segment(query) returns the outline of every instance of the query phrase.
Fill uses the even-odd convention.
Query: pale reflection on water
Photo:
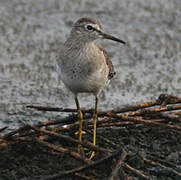
[[[33,123],[37,121],[51,120],[62,117],[60,113],[43,113],[30,110],[26,108],[26,105],[33,104],[47,106],[75,107],[71,93],[66,90],[63,85],[58,79],[54,64],[55,57],[58,47],[66,38],[70,30],[73,22],[82,16],[91,16],[99,19],[104,27],[105,31],[119,37],[128,43],[125,47],[117,43],[104,40],[99,42],[109,53],[117,72],[116,76],[102,94],[100,104],[101,109],[117,108],[129,104],[133,104],[151,100],[162,93],[169,93],[180,96],[181,92],[181,28],[180,24],[181,12],[180,0],[167,1],[163,1],[149,0],[151,1],[137,0],[133,1],[129,0],[117,1],[119,0],[108,1],[86,0],[82,1],[48,0],[27,1],[23,0],[9,0],[0,2],[0,127],[7,125],[12,129],[24,123]],[[93,96],[89,95],[84,95],[80,97],[81,106],[88,108],[93,106]]]

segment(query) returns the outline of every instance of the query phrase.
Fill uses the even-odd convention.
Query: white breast
[[[108,73],[108,68],[104,59],[104,55],[103,55],[102,51],[98,51],[95,55],[95,49],[88,47],[90,49],[85,49],[77,54],[79,55],[74,57],[67,56],[65,60],[63,59],[62,63],[58,65],[58,73],[60,78],[64,83],[67,87],[69,89],[75,94],[81,93],[83,92],[92,93],[96,95],[100,93],[104,87],[108,82],[108,77],[107,79]]]

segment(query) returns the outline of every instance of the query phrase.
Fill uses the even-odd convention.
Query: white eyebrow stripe
[[[100,28],[98,24],[92,24],[92,25],[95,29],[100,30]]]

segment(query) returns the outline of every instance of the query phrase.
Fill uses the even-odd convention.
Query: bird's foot
[[[95,156],[95,152],[93,150],[91,153],[91,156],[87,159],[91,160],[93,160],[91,159]]]

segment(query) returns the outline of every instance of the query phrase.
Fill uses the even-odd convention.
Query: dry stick
[[[113,142],[99,134],[97,134],[96,137],[101,140],[105,142],[115,148],[116,148],[119,146],[117,145]],[[85,132],[86,132],[92,136],[93,136],[93,134],[90,130],[86,129]]]
[[[113,123],[115,122],[109,123],[104,123],[99,125],[97,129],[101,128],[112,127],[122,127],[123,128],[128,125],[134,125],[138,123],[138,122],[125,121],[123,122],[117,122]],[[162,122],[165,120],[161,119],[154,120],[156,119],[150,121],[157,122]],[[92,129],[92,125],[91,127],[87,127],[90,128]]]
[[[108,116],[124,120],[129,121],[127,120],[134,122],[140,123],[150,126],[154,126],[165,129],[169,129],[176,130],[175,132],[177,132],[181,133],[181,127],[179,126],[169,125],[161,124],[163,123],[154,122],[150,120],[145,120],[141,117],[130,117],[129,115],[129,117],[126,115],[120,115],[122,114],[118,115],[116,114],[112,114],[110,115],[106,115]]]
[[[110,177],[109,180],[114,180],[114,178],[118,176],[119,169],[121,168],[122,164],[125,159],[127,155],[127,153],[124,149],[123,152],[124,153],[122,153],[120,158],[115,168],[112,172]],[[125,176],[123,175],[122,175],[123,177]]]
[[[99,123],[98,123],[97,127],[101,127],[106,126],[104,127],[111,126],[121,126],[131,124],[137,124],[134,122],[127,121],[121,122],[116,118],[112,118],[111,120],[103,121],[102,121]]]
[[[164,167],[164,168],[168,168],[168,167],[162,164],[154,162],[154,161],[146,159],[145,157],[142,157],[145,163],[146,163],[152,166],[160,166]],[[180,168],[176,167],[176,165],[169,162],[167,165],[170,166],[169,169],[173,172],[172,173],[180,177],[181,177],[181,173],[176,171],[176,170],[172,168],[176,168],[180,170]],[[171,166],[170,165],[171,163]]]
[[[152,114],[165,111],[166,111],[181,110],[181,105],[168,105],[170,106],[158,107],[160,108],[145,109],[137,110],[139,111],[125,113],[124,115],[129,116],[134,116]]]
[[[132,106],[118,110],[103,111],[99,111],[99,115],[103,114],[108,116],[111,117],[110,113],[111,114],[113,113],[124,112],[130,110],[135,110],[139,108],[143,108],[162,104],[160,100],[159,98],[159,100],[155,100],[151,102],[146,103],[133,106]],[[131,113],[126,114],[127,116],[130,115],[139,115],[149,113],[153,113],[162,111],[173,110],[180,109],[180,106],[176,106],[175,108],[174,105],[171,109],[171,107],[165,107],[154,109],[151,111],[147,110],[139,111]],[[71,112],[75,112],[78,110],[74,109],[68,109],[56,108],[52,108],[36,106],[27,106],[33,108],[37,108],[39,110],[47,110],[54,111]],[[170,104],[175,103],[179,103],[181,102],[181,98],[172,97],[172,101],[169,102]],[[59,128],[60,131],[63,130],[65,131],[66,130],[74,128],[75,127],[71,125],[66,128]],[[92,113],[92,110],[81,110],[85,113]],[[160,95],[164,97],[162,97],[162,102],[166,96],[167,99],[168,95]],[[141,123],[139,122],[134,122],[137,123]]]
[[[1,132],[8,128],[6,125],[5,127],[1,128],[0,131]]]
[[[126,121],[120,122],[120,120],[116,118],[110,118],[106,117],[102,119],[97,122],[97,129],[109,127],[116,127],[114,126],[119,127],[124,127],[124,125],[132,125],[137,123],[135,122]],[[86,129],[93,129],[93,125],[90,120],[87,124]],[[154,121],[156,121],[155,119]]]
[[[116,110],[108,111],[106,112],[113,113],[121,113],[129,111],[136,111],[136,110],[150,107],[155,106],[162,105],[162,107],[166,106],[168,104],[176,104],[181,103],[181,98],[174,96],[166,94],[162,94],[158,97],[159,98],[150,102],[148,102],[141,104],[135,105],[120,109],[121,110]]]
[[[50,107],[36,106],[30,105],[25,107],[35,109],[41,111],[47,111],[62,112],[72,112],[70,113],[74,112],[77,112],[77,109],[65,108],[54,107]],[[83,112],[84,112],[84,110],[80,110]]]
[[[24,126],[19,128],[14,130],[15,131],[13,131],[9,133],[5,134],[3,138],[6,139],[7,139],[14,135],[23,131],[26,131],[31,129],[31,126],[30,125],[26,125]],[[48,121],[37,123],[39,124],[34,125],[35,127],[39,127],[51,125],[55,125],[60,123],[65,122],[65,121],[67,118],[63,119],[64,120],[60,119],[62,120],[52,121]]]
[[[162,107],[163,106],[164,106],[168,104],[172,104],[181,103],[181,98],[171,95],[167,94],[162,94],[158,97],[158,101],[160,101]]]
[[[39,139],[37,139],[37,143],[38,142],[46,147],[47,147],[56,151],[61,152],[67,154],[71,156],[77,160],[80,160],[86,163],[90,164],[91,162],[92,161],[86,158],[82,158],[79,153],[72,151],[71,151],[68,149],[61,147],[59,147],[53,144],[51,144],[47,142],[43,141]]]
[[[117,122],[113,123],[115,122],[109,123],[104,123],[99,125],[98,128],[101,127],[101,128],[106,127],[116,126],[119,127],[119,126],[124,127],[124,125],[132,125],[137,123],[135,122],[126,121],[124,122]]]
[[[91,180],[95,180],[91,177],[85,176],[84,174],[80,173],[75,173],[75,175],[82,179]]]
[[[89,143],[84,142],[80,142],[77,140],[65,135],[55,133],[55,132],[50,131],[42,129],[38,129],[38,128],[32,126],[32,129],[36,130],[34,131],[39,131],[39,132],[53,136],[54,136],[61,139],[62,141],[62,139],[76,144],[81,144],[81,145],[86,147],[92,150],[106,154],[111,152],[110,151],[106,149],[98,147],[98,146],[91,144],[93,143],[87,142]]]
[[[165,94],[161,94],[158,99],[154,100],[153,101],[140,104],[127,107],[116,110],[101,111],[98,112],[99,115],[103,115],[108,113],[121,113],[129,111],[134,111],[140,109],[146,108],[158,105],[163,105],[163,103],[170,104],[174,104],[181,103],[181,98],[176,97],[171,95]],[[66,112],[77,112],[77,109],[63,108],[53,107],[49,107],[35,106],[29,105],[31,106],[27,106],[27,108],[31,108],[36,109],[42,111],[49,111]],[[93,113],[93,109],[85,110],[82,109],[82,112],[85,113]]]
[[[8,139],[17,134],[17,133],[21,133],[23,131],[27,131],[31,129],[31,126],[30,125],[26,125],[24,126],[19,128],[14,130],[14,131],[11,132],[6,134],[1,138],[4,139]],[[39,128],[43,126],[54,125],[58,124],[58,121],[45,121],[47,122],[42,122],[35,125],[33,126]],[[69,129],[71,129],[75,128],[79,126],[78,122],[73,123],[68,125],[67,126],[72,127]],[[58,131],[65,130],[66,132],[66,129],[69,130],[67,127],[63,128],[65,127],[59,127],[58,126],[57,131],[60,130]],[[60,124],[62,122],[61,120]]]
[[[106,115],[109,117],[115,118],[115,121],[117,121],[119,119],[124,120],[124,122],[119,122],[113,123],[115,122],[105,124],[104,123],[98,126],[98,129],[104,127],[102,128],[114,126],[118,127],[120,126],[122,127],[124,125],[129,125],[129,124],[131,125],[136,123],[140,123],[150,126],[154,126],[159,127],[165,129],[169,129],[176,130],[177,132],[181,130],[181,127],[180,126],[172,125],[166,125],[161,123],[157,123],[160,122],[164,121],[162,119],[152,120],[145,120],[141,117],[130,117],[126,115],[122,114],[124,115],[110,114],[112,115]]]
[[[121,113],[129,111],[134,111],[138,109],[149,107],[157,105],[160,105],[157,100],[154,100],[154,101],[141,104],[131,106],[119,109],[120,110],[116,110],[112,109],[114,110],[103,111],[99,110],[98,113],[100,115],[108,114],[113,113]],[[77,112],[77,109],[67,108],[50,107],[36,106],[27,106],[27,108],[31,108],[41,111],[47,111],[62,112],[66,112],[70,113]],[[93,113],[93,109],[87,109],[89,110],[82,109],[81,111],[84,113],[91,113],[91,114]]]
[[[177,171],[174,169],[172,168],[176,168],[175,164],[171,165],[173,167],[168,167],[162,164],[154,162],[154,161],[146,159],[147,158],[143,157],[141,158],[145,161],[144,162],[152,166],[163,167],[161,168],[167,169],[168,172],[168,170],[172,172],[173,175],[174,173],[174,176],[178,176],[181,177],[181,173]],[[156,172],[156,167],[155,170]]]
[[[62,127],[57,127],[53,128],[53,131],[56,132],[71,132],[69,131],[73,132],[74,130],[78,130],[79,124],[78,122],[74,123],[71,124],[65,126],[67,127],[63,127],[61,126]]]
[[[181,116],[181,111],[179,112],[174,112],[170,114],[172,115],[173,114],[174,115]]]
[[[69,117],[67,118],[66,116],[66,118],[59,120],[54,121],[50,121],[40,122],[34,125],[34,127],[38,127],[39,128],[45,126],[55,125],[59,124],[64,123],[63,125],[73,125],[72,128],[73,130],[73,128],[77,128],[79,127],[79,123],[77,122],[69,123],[68,119],[69,119]],[[31,129],[30,126],[31,125],[26,125],[24,126],[19,128],[14,130],[14,131],[11,132],[6,134],[2,137],[2,139],[6,139],[10,138],[18,133],[23,132],[21,131],[26,131]],[[87,115],[85,116],[84,117],[84,123],[87,119],[88,118],[92,117]],[[64,130],[62,131],[66,131],[66,128],[62,127],[56,129],[61,129],[58,131]],[[65,123],[66,122],[68,123]]]
[[[123,120],[131,120],[132,122],[134,121],[136,123],[141,123],[149,125],[160,126],[162,126],[162,128],[168,128],[173,129],[180,130],[180,127],[179,126],[165,125],[158,123],[160,124],[155,124],[155,122],[149,122],[149,120],[143,121],[143,119],[142,118],[140,119],[139,117],[139,119],[135,117],[136,118],[126,117],[122,117]],[[30,130],[30,126],[28,125],[23,126],[25,127],[21,127],[5,135],[4,135],[3,139],[5,139],[9,138],[14,135],[23,131],[25,131]],[[65,128],[57,128],[57,130],[59,129],[59,131],[64,130],[65,132],[66,128],[68,130],[70,130],[74,128],[79,125],[76,123],[72,123],[74,124],[67,125],[67,127]],[[157,112],[160,111],[172,110],[175,109],[173,110],[180,108],[180,104],[179,106],[171,107],[173,108],[165,107],[164,107],[156,109]],[[45,125],[49,125],[56,124],[59,122],[57,121],[58,122],[54,122],[48,121],[50,122],[45,122],[35,125],[36,127],[40,127]],[[112,114],[114,115],[107,114],[107,116],[112,117],[121,118],[116,116],[119,116],[114,114]],[[122,115],[124,116],[128,115],[127,113],[126,115]],[[127,122],[122,122],[123,124]],[[136,113],[138,114],[141,112],[137,113],[139,112]],[[61,123],[62,121],[62,120],[60,121]],[[140,121],[141,119],[142,121]]]
[[[106,157],[91,163],[87,165],[81,166],[77,168],[71,170],[63,171],[60,172],[54,175],[51,175],[41,179],[39,180],[52,180],[58,178],[63,177],[74,174],[75,173],[82,171],[86,169],[92,168],[106,161],[110,160],[119,155],[122,153],[122,150],[117,150],[119,151],[114,152],[110,155],[106,156]]]
[[[34,127],[41,128],[39,127],[54,125],[62,123],[63,123],[65,124],[63,125],[68,125],[64,123],[66,122],[68,122],[68,124],[70,124],[68,120],[69,118],[66,117],[66,118],[60,120],[52,121],[39,122],[39,123],[34,125]],[[31,129],[30,126],[31,125],[26,125],[24,126],[19,128],[14,130],[14,131],[11,132],[4,135],[3,138],[3,139],[7,139],[10,138],[16,134],[21,132],[23,131],[27,131]],[[74,123],[78,124],[77,122]],[[86,118],[88,118],[87,115]],[[85,117],[84,120],[85,122]],[[74,124],[73,122],[72,124]],[[63,127],[62,129],[64,129]],[[78,128],[78,125],[77,126]]]
[[[177,122],[181,121],[181,117],[179,117],[176,115],[173,114],[175,113],[159,113],[159,118],[165,119],[164,120],[165,122],[172,121],[173,122]],[[180,112],[181,114],[181,111]]]
[[[31,142],[31,140],[24,137],[18,137],[14,138],[10,140],[1,139],[3,140],[1,141],[0,142],[0,146],[2,147],[6,147],[12,145],[19,144],[20,143]]]
[[[19,128],[9,133],[4,135],[3,138],[3,139],[7,139],[16,134],[23,131],[31,130],[30,126],[29,125],[25,125],[25,126]]]
[[[149,157],[153,160],[147,160],[150,161],[154,163],[156,164],[154,165],[158,165],[158,163],[159,163],[165,166],[173,168],[177,168],[180,172],[181,171],[181,167],[180,166],[175,164],[175,163],[170,162],[163,159],[160,159],[160,158],[156,156],[156,157],[152,155],[149,155]],[[147,158],[144,158],[141,156],[139,157],[142,157],[145,162],[145,160]]]
[[[181,122],[181,111],[177,112],[173,112],[168,114],[165,114],[162,116],[166,119],[171,120],[173,122]],[[164,117],[164,116],[165,116],[166,117]]]
[[[66,127],[57,127],[52,130],[56,132],[65,131],[71,131],[75,129],[78,129],[79,125],[79,123],[77,122],[74,123],[66,125]],[[98,119],[97,123],[97,127],[99,127],[99,124],[102,124],[104,122],[108,122],[112,119],[111,118],[105,117],[104,118]],[[84,119],[83,122],[85,122],[86,126],[86,128],[90,126],[93,125],[93,120],[85,121]],[[93,126],[91,128],[92,130]]]
[[[55,132],[62,132],[73,131],[74,129],[78,129],[79,125],[79,123],[77,122],[74,123],[66,125],[66,127],[57,127],[52,130]],[[88,122],[84,120],[82,121],[86,123],[86,128],[93,129],[92,128],[94,127],[92,126],[91,128],[88,126],[94,125],[93,124],[93,120],[89,120]],[[97,121],[97,125],[98,125],[104,122],[104,119],[108,119],[108,117],[105,118]]]
[[[7,136],[3,137],[0,137],[0,139],[2,139],[1,143],[0,141],[0,146],[5,147],[9,145],[14,145],[19,143],[30,142],[31,142],[31,141],[30,137],[35,136],[38,134],[32,131],[24,134],[20,134],[19,136],[15,136],[5,137]],[[14,130],[13,132],[15,132]]]
[[[66,127],[57,127],[53,129],[55,132],[64,131],[71,131],[75,129],[78,129],[79,125],[79,123],[78,122],[74,122],[74,123],[66,125]],[[103,124],[101,123],[106,122],[110,121],[111,118],[105,117],[104,118],[98,119],[97,123],[97,127],[99,124]],[[83,120],[83,123],[85,123],[85,128],[90,127],[88,126],[93,125],[93,120],[92,119],[88,121],[87,120]],[[93,129],[93,126],[92,127]]]
[[[124,162],[122,162],[122,167],[123,167],[128,170],[132,172],[143,179],[148,180],[150,180],[150,178],[144,174],[142,173],[138,170],[132,167],[126,163]]]
[[[130,112],[125,114],[125,116],[131,116],[129,115],[133,116],[140,115],[150,114],[166,111],[176,110],[181,109],[181,105],[173,105],[175,106],[170,106],[150,109],[145,110],[145,109],[134,112]],[[138,104],[140,105],[131,106],[127,108],[123,108],[122,110],[116,110],[118,111],[113,110],[102,112],[104,111],[99,111],[99,115],[103,115],[103,114],[107,116],[112,117],[111,115],[114,113],[123,112],[130,110],[131,110],[135,109],[139,107],[140,108],[151,107],[149,106],[160,104],[160,102],[157,102],[156,100],[149,103],[141,104]],[[65,112],[76,112],[76,109],[69,109],[55,108],[51,108],[53,109],[49,109],[53,111],[54,110],[61,110]],[[92,110],[83,110],[84,114],[85,112],[88,113],[92,113]],[[40,109],[40,110],[43,109],[47,110],[50,108],[42,107],[36,107]],[[179,100],[175,103],[180,102],[180,98]],[[140,122],[136,122],[134,123],[138,123]],[[69,127],[70,129],[70,126]],[[72,127],[73,129],[73,126]]]
[[[86,163],[90,163],[91,161],[89,159],[85,158],[85,159],[83,158],[76,152],[71,151],[68,149],[60,147],[57,146],[46,142],[39,139],[37,141],[43,145],[56,151],[68,154],[69,155],[78,160],[80,160]],[[15,144],[21,142],[26,142],[26,141],[30,142],[32,141],[25,139],[27,138],[21,137],[16,137],[12,140],[14,141],[8,142],[8,144],[4,142],[4,143],[0,145],[4,147],[6,147],[4,146]]]
[[[100,131],[108,131],[106,130],[111,131],[109,130],[114,131],[121,131],[121,130],[126,128],[122,127],[110,126],[112,127],[102,127],[104,128],[100,127],[96,129]]]

